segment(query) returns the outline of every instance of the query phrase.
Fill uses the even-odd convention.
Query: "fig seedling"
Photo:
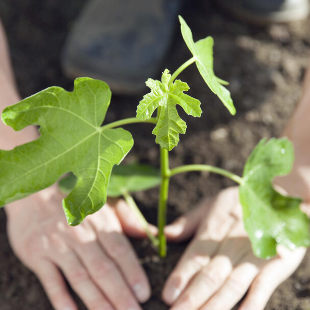
[[[77,225],[88,215],[98,211],[105,203],[108,196],[123,196],[136,211],[143,225],[147,230],[147,223],[137,207],[130,193],[159,185],[158,220],[158,236],[154,237],[148,232],[150,238],[162,257],[166,255],[166,240],[164,234],[169,184],[172,177],[178,174],[193,171],[208,171],[228,177],[239,184],[240,201],[243,208],[243,220],[255,254],[263,259],[275,256],[277,244],[281,244],[291,248],[310,245],[309,222],[307,217],[300,209],[300,199],[282,195],[273,188],[272,181],[275,176],[288,174],[292,168],[294,157],[292,144],[285,138],[280,139],[262,140],[253,151],[246,163],[242,177],[220,168],[202,164],[186,165],[170,169],[169,162],[169,152],[179,144],[180,134],[185,134],[187,125],[178,114],[177,106],[181,107],[185,113],[194,117],[200,117],[202,113],[200,101],[186,94],[189,89],[188,84],[178,79],[181,72],[192,64],[196,65],[200,74],[210,89],[220,100],[233,116],[236,111],[229,92],[225,87],[228,83],[217,77],[213,70],[213,40],[210,36],[194,43],[191,30],[180,16],[182,36],[192,56],[172,74],[166,69],[162,72],[161,80],[148,79],[146,83],[150,90],[138,104],[136,117],[119,120],[109,123],[104,122],[111,98],[110,88],[105,82],[88,78],[77,78],[74,83],[74,89],[71,93],[59,87],[49,87],[5,109],[2,114],[2,121],[17,131],[31,125],[39,126],[40,137],[36,140],[8,151],[0,150],[0,205],[4,205],[50,186],[70,172],[70,176],[61,180],[60,185],[68,194],[63,201],[63,208],[69,225]],[[134,123],[148,123],[154,127],[152,132],[160,149],[160,172],[149,167],[136,165],[118,166],[135,144],[131,132],[120,127]]]

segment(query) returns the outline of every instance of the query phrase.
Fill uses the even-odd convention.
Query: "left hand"
[[[292,274],[301,262],[306,250],[302,248],[291,251],[283,247],[278,247],[278,255],[270,260],[260,259],[254,256],[249,239],[243,227],[241,207],[238,200],[238,188],[230,188],[223,191],[212,201],[204,201],[199,208],[180,218],[172,224],[166,227],[166,235],[171,240],[179,241],[189,237],[198,228],[196,235],[188,247],[180,261],[167,280],[163,292],[163,298],[166,303],[172,305],[171,310],[219,310],[231,309],[244,295],[249,290],[246,297],[240,306],[238,310],[258,310],[263,309],[277,286]]]
[[[11,245],[15,253],[26,266],[34,272],[42,284],[52,304],[55,309],[78,309],[68,290],[65,278],[80,297],[89,310],[100,309],[126,310],[131,309],[141,309],[138,303],[146,301],[150,295],[150,288],[146,275],[124,233],[133,236],[145,236],[145,233],[134,212],[122,201],[111,201],[94,214],[87,216],[80,225],[72,227],[67,224],[61,205],[63,197],[56,185],[54,185],[28,197],[14,202],[5,207],[8,218],[8,234]]]

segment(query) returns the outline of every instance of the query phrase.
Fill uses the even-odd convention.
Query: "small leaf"
[[[179,16],[179,20],[181,25],[181,32],[184,40],[187,46],[194,57],[198,70],[206,83],[213,93],[216,94],[232,115],[235,115],[236,111],[235,107],[231,98],[230,93],[223,85],[227,85],[227,82],[215,76],[213,69],[213,38],[210,36],[204,39],[194,42],[191,30],[181,16]]]
[[[124,165],[116,166],[113,169],[112,174],[108,188],[108,196],[113,197],[117,197],[121,196],[125,193],[131,193],[135,192],[149,189],[157,186],[161,183],[160,171],[151,166],[147,165],[139,164],[132,164],[128,165]]]
[[[244,168],[243,178],[243,182],[239,189],[240,201],[242,205],[243,209],[244,224],[250,238],[255,255],[262,258],[269,258],[276,255],[276,245],[281,244],[291,249],[302,246],[310,246],[309,219],[300,209],[301,199],[285,196],[274,190],[272,183],[273,177],[287,175],[292,167],[294,159],[293,147],[290,140],[284,139],[271,139],[268,142],[264,139],[258,144],[249,157]]]
[[[68,92],[59,87],[51,87],[23,100],[17,104],[6,108],[2,114],[2,121],[16,130],[20,130],[29,125],[39,125],[41,136],[36,140],[7,151],[0,150],[0,206],[26,196],[43,189],[53,184],[63,175],[71,171],[78,179],[73,191],[62,201],[68,224],[75,225],[81,222],[86,216],[95,212],[101,208],[106,200],[108,183],[113,165],[119,164],[133,146],[133,140],[131,134],[122,128],[112,129],[105,129],[101,126],[110,103],[111,93],[107,83],[89,78],[79,78],[75,80],[73,92]]]
[[[200,101],[184,93],[184,92],[189,90],[188,84],[179,80],[174,81],[174,83],[170,83],[171,76],[168,69],[163,72],[161,81],[150,79],[147,80],[146,85],[151,89],[150,93],[146,94],[140,102],[137,109],[137,118],[144,120],[151,118],[156,109],[158,109],[158,121],[152,133],[156,136],[156,143],[160,144],[163,148],[170,150],[174,148],[179,143],[179,134],[184,134],[186,131],[186,124],[180,117],[177,110],[176,105],[180,105],[187,114],[196,117],[200,117],[202,112],[200,106]]]
[[[108,188],[108,197],[117,197],[121,196],[126,193],[131,193],[146,190],[157,186],[161,183],[160,171],[151,166],[142,164],[133,164],[115,166],[113,169]],[[60,180],[58,184],[62,192],[66,194],[70,192],[74,187],[76,183],[76,178],[73,174],[69,174]]]

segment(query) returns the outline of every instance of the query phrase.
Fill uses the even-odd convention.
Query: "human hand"
[[[133,236],[144,236],[144,230],[137,223],[137,219],[129,207],[122,201],[116,202],[114,208],[107,204],[95,214],[89,216],[78,226],[72,227],[67,224],[61,205],[62,195],[58,192],[57,187],[53,186],[27,198],[17,201],[6,207],[8,218],[8,234],[11,245],[16,254],[26,266],[34,272],[41,282],[54,308],[58,310],[73,310],[78,309],[69,293],[63,277],[61,271],[72,287],[90,310],[101,309],[130,310],[141,309],[137,302],[145,302],[150,297],[150,287],[145,274],[123,232]]]
[[[171,310],[199,310],[222,310],[231,309],[243,296],[250,289],[238,310],[258,310],[263,309],[277,286],[291,275],[300,263],[305,254],[305,249],[301,247],[292,252],[283,247],[278,247],[278,254],[274,259],[264,260],[255,257],[252,251],[250,242],[243,227],[241,208],[238,199],[238,188],[230,188],[223,191],[212,201],[205,201],[195,210],[180,218],[174,223],[166,227],[166,235],[171,240],[180,241],[190,236],[198,228],[196,235],[176,267],[168,278],[163,291],[163,298],[166,303],[172,306]]]

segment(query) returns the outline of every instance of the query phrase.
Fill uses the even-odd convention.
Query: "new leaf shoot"
[[[166,69],[162,75],[161,81],[150,79],[147,80],[146,84],[151,90],[151,92],[145,95],[138,106],[137,111],[137,119],[146,120],[151,118],[156,109],[158,109],[158,121],[152,133],[156,136],[156,143],[160,144],[161,147],[170,151],[179,143],[179,134],[185,134],[187,125],[180,117],[177,110],[176,105],[180,105],[187,114],[196,117],[200,117],[202,112],[200,106],[200,101],[184,93],[184,92],[189,90],[188,84],[179,80],[170,83],[171,74],[170,76],[169,71]]]

